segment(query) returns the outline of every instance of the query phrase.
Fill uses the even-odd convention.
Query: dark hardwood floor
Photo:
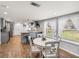
[[[31,53],[29,53],[30,49],[30,46],[27,44],[21,44],[21,37],[19,36],[16,36],[12,37],[8,43],[2,44],[0,46],[0,58],[29,58],[29,54]],[[59,53],[60,51],[59,55],[60,53],[60,58],[72,58],[77,57],[65,51],[60,49]],[[38,58],[39,56],[39,54],[38,53],[34,53],[33,56],[34,58]]]
[[[60,58],[78,58],[78,57],[68,52],[61,49],[59,51]]]

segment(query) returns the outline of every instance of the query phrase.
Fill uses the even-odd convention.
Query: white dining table
[[[45,38],[47,39],[43,41],[42,38],[35,38],[33,41],[34,44],[41,46],[45,46],[45,43],[48,42],[57,42],[58,40],[53,39],[49,38]]]

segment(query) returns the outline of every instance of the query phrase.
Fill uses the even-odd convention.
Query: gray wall
[[[79,43],[77,44],[71,42],[65,41],[62,40],[60,43],[60,48],[70,53],[79,57]]]

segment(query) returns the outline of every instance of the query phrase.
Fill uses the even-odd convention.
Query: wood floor
[[[61,49],[59,50],[60,58],[79,58],[77,56],[73,55],[68,52]]]
[[[2,44],[0,46],[0,58],[29,58],[30,52],[29,54],[30,48],[31,47],[27,44],[21,44],[21,37],[19,36],[15,36],[13,37],[12,37],[8,43]],[[64,51],[65,50],[60,50],[60,58],[72,58],[77,57],[75,56]],[[35,57],[38,58],[39,56],[39,54],[38,53],[34,53],[33,55],[34,59]]]

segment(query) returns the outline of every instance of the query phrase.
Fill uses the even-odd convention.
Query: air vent
[[[31,2],[31,5],[38,7],[40,7],[40,5],[34,2]]]

